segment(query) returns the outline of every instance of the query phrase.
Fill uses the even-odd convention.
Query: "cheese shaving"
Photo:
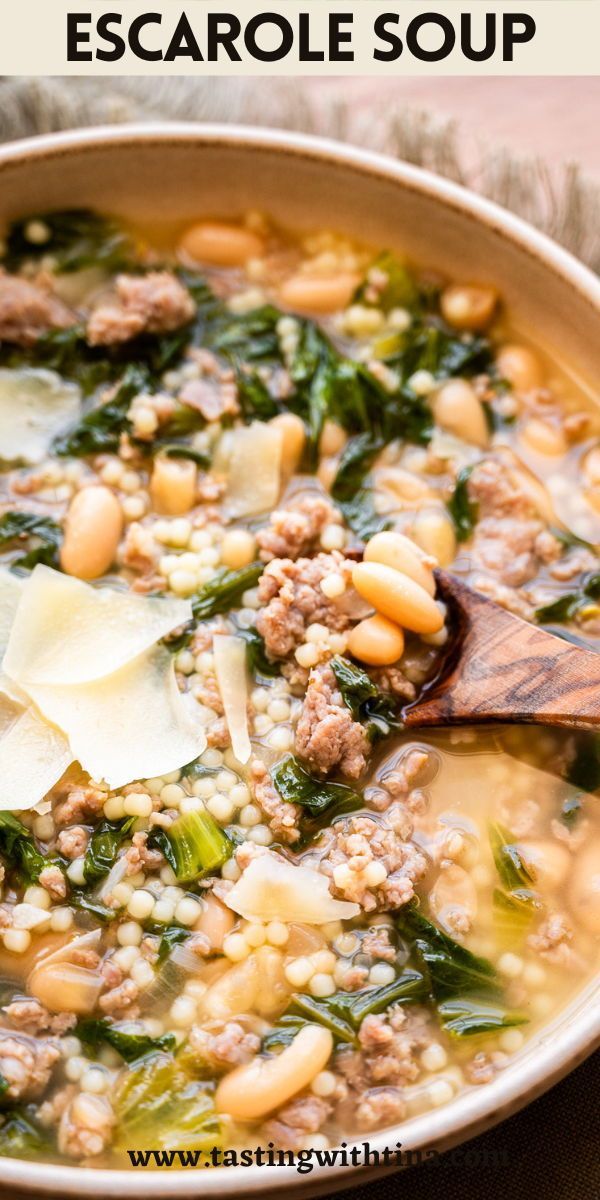
[[[239,764],[245,764],[250,757],[251,749],[248,726],[247,696],[246,644],[242,638],[228,635],[220,635],[214,637],[213,648],[216,676],[234,754]]]
[[[197,758],[206,747],[206,734],[192,715],[193,710],[177,687],[173,658],[165,647],[156,646],[109,676],[83,684],[60,686],[29,686],[28,691],[44,716],[63,731],[69,740],[71,755],[94,780],[103,780],[113,789],[135,780],[156,777],[179,768]]]
[[[73,759],[67,740],[60,731],[43,720],[33,707],[24,708],[18,700],[6,694],[3,688],[0,694],[0,810],[22,811],[33,808],[59,780]]]
[[[174,629],[188,622],[193,614],[189,601],[146,597],[105,587],[94,587],[42,565],[37,565],[22,589],[22,595],[11,630],[3,665],[5,672],[28,691],[30,685],[54,686],[82,684],[102,679],[118,671]]]
[[[238,518],[267,512],[275,507],[279,499],[281,480],[282,434],[280,429],[265,422],[254,422],[250,425],[237,428],[224,435],[222,453],[222,465],[227,474],[226,508],[230,516]]]
[[[54,438],[79,417],[81,401],[81,390],[76,384],[66,382],[54,371],[44,369],[24,368],[20,369],[0,369],[0,458],[7,462],[23,462],[35,465],[44,459]]]

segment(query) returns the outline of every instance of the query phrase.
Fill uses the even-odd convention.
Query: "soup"
[[[527,728],[438,730],[416,739],[403,729],[402,712],[439,668],[449,631],[432,569],[448,567],[509,610],[575,641],[596,645],[599,634],[600,453],[598,412],[564,372],[515,335],[493,290],[453,283],[322,231],[300,241],[253,213],[236,225],[205,219],[186,229],[132,230],[91,212],[70,211],[16,221],[5,233],[0,280],[1,611],[3,640],[0,813],[1,903],[0,1152],[96,1166],[128,1166],[128,1150],[318,1149],[394,1125],[494,1079],[596,972],[600,926],[600,831],[594,794],[600,784],[600,752],[595,738]]]

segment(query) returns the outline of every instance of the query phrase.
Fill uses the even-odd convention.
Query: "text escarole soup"
[[[87,211],[66,211],[18,220],[4,232],[0,281],[0,639],[0,1154],[92,1166],[129,1166],[128,1150],[324,1149],[398,1124],[494,1079],[596,972],[600,929],[600,832],[593,793],[600,784],[600,754],[592,737],[513,727],[406,733],[401,713],[438,669],[450,630],[436,592],[434,567],[448,568],[509,610],[573,640],[597,645],[600,629],[600,422],[596,411],[559,369],[510,333],[509,316],[490,287],[454,283],[324,231],[298,240],[253,213],[235,225],[206,220],[153,237]]]

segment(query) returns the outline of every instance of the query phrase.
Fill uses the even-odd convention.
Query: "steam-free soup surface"
[[[74,211],[25,218],[6,229],[0,278],[1,639],[0,812],[1,901],[0,1150],[3,1155],[127,1167],[127,1150],[236,1148],[317,1149],[392,1126],[496,1078],[597,971],[600,906],[599,750],[594,737],[526,729],[438,730],[417,741],[402,730],[402,710],[437,671],[449,632],[432,568],[450,568],[514,613],[573,640],[596,646],[600,628],[600,451],[597,409],[546,356],[515,336],[499,295],[475,281],[449,281],[325,231],[297,240],[254,213],[234,224],[206,218],[185,229],[135,232],[96,214]]]

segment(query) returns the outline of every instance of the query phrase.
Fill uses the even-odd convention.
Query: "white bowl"
[[[112,127],[79,131],[9,144],[0,150],[0,221],[56,207],[88,206],[140,221],[180,222],[203,215],[236,217],[249,209],[264,209],[283,225],[298,229],[332,228],[380,247],[402,250],[425,266],[435,266],[460,280],[494,283],[506,300],[512,323],[565,364],[584,385],[593,389],[600,377],[600,280],[566,252],[513,215],[449,182],[391,159],[312,137],[239,127],[174,124]],[[466,1091],[450,1103],[367,1138],[373,1151],[401,1143],[404,1150],[448,1148],[488,1129],[534,1099],[582,1061],[600,1042],[600,989],[597,982],[587,986],[563,1012],[538,1034],[492,1083]],[[376,1168],[315,1167],[309,1175],[291,1168],[240,1167],[215,1170],[99,1170],[6,1159],[2,1163],[2,1185],[18,1190],[69,1196],[138,1197],[217,1196],[301,1188],[304,1195],[362,1183]]]

